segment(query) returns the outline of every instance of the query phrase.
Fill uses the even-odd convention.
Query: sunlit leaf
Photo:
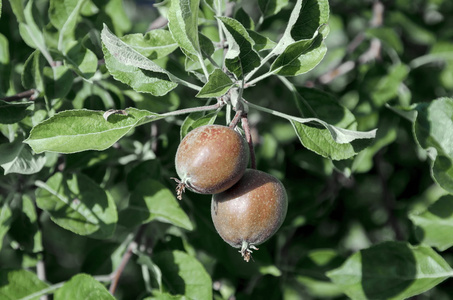
[[[36,191],[36,202],[39,208],[49,213],[52,220],[60,226],[75,233],[101,239],[110,237],[113,233],[115,229],[117,220],[117,214],[115,202],[110,195],[106,193],[103,189],[88,177],[82,174],[76,174],[68,175],[61,173],[57,173],[48,179],[46,183],[40,182],[35,183],[40,187]]]
[[[178,44],[182,48],[191,54],[196,56],[201,55],[198,32],[198,13],[200,0],[171,0],[171,4],[168,13],[169,27],[174,39]]]
[[[59,30],[58,49],[63,53],[67,53],[67,46],[71,41],[75,40],[74,33],[76,28],[77,22],[80,16],[80,11],[86,0],[82,0],[78,1],[74,0],[52,0],[50,2],[49,13],[49,17],[52,25]]]
[[[179,46],[174,40],[171,34],[168,30],[158,29],[153,30],[149,31],[144,35],[139,33],[126,35],[120,38],[121,40],[143,55],[152,60],[161,58],[166,56],[173,52]]]
[[[212,299],[212,283],[211,278],[202,265],[197,259],[183,252],[174,250],[176,251],[167,251],[155,254],[153,258],[154,263],[159,267],[162,272],[163,281],[165,284],[169,292],[173,295],[183,295],[190,299]]]
[[[200,98],[204,98],[219,97],[225,94],[234,84],[234,82],[224,72],[219,69],[215,69],[213,73],[210,74],[208,81],[198,93],[196,97]]]
[[[61,112],[35,126],[30,133],[30,135],[24,142],[29,144],[36,153],[47,151],[65,153],[73,153],[88,150],[103,150],[109,147],[135,127],[142,124],[147,121],[153,121],[160,118],[158,115],[144,110],[140,110],[133,108],[126,109],[127,115],[113,115],[107,120],[103,119],[103,111],[81,110],[71,110]]]
[[[98,65],[98,59],[96,55],[92,51],[85,47],[80,43],[75,43],[70,49],[69,48],[65,57],[65,62],[67,66],[76,72],[80,76],[86,79],[89,79],[93,77],[97,69]]]
[[[39,279],[37,275],[29,271],[25,270],[2,270],[2,276],[0,276],[0,299],[19,299],[31,295],[44,289],[48,287],[48,285]]]
[[[237,78],[248,73],[260,65],[260,57],[253,48],[255,42],[250,36],[248,32],[241,23],[234,19],[226,17],[217,17],[221,22],[225,32],[228,44],[228,50],[225,56],[225,64],[229,71],[235,74]]]
[[[271,72],[279,75],[288,76],[296,76],[308,72],[317,66],[325,56],[327,49],[323,41],[324,37],[320,34],[316,33],[314,37],[310,39],[297,41],[287,46],[285,50],[276,58],[271,67]]]
[[[428,150],[429,155],[432,160],[432,175],[435,181],[443,188],[453,194],[453,98],[440,98],[431,102],[418,104],[415,110],[418,114],[413,126],[416,140],[422,148]]]
[[[4,144],[0,144],[0,165],[4,170],[5,175],[10,173],[25,174],[32,174],[36,173],[40,171],[44,165],[46,161],[46,157],[42,154],[34,154],[28,145],[23,143],[21,140],[18,139],[12,143]]]
[[[188,115],[181,126],[180,134],[180,138],[182,139],[192,130],[196,128],[201,126],[214,124],[215,121],[217,116],[217,112],[213,112],[208,114],[206,114],[202,112],[195,112]]]
[[[54,299],[57,300],[73,299],[100,300],[113,300],[115,299],[109,292],[103,284],[96,280],[91,276],[87,274],[79,274],[74,276],[69,280],[60,288],[55,292]]]
[[[0,208],[0,250],[2,249],[3,243],[3,238],[10,228],[10,227],[12,220],[12,213],[11,209],[8,204],[8,203],[4,202]]]
[[[265,18],[268,17],[272,16],[276,14],[283,8],[287,5],[289,1],[287,0],[258,0],[258,5],[262,13],[262,14]]]
[[[331,278],[333,282],[340,286],[349,297],[353,299],[405,299],[419,294],[432,288],[453,275],[453,271],[444,259],[429,247],[425,246],[413,246],[400,242],[386,242],[367,249],[362,250],[354,254],[338,269],[328,272],[327,276]]]
[[[169,79],[176,80],[174,76],[140,53],[117,37],[104,25],[101,35],[105,60],[107,67],[114,78],[130,86],[139,92],[147,92],[157,96],[161,96],[166,94],[178,85]]]
[[[420,241],[427,245],[435,247],[441,251],[443,251],[453,246],[453,235],[451,234],[453,229],[453,195],[446,195],[437,200],[436,202],[431,205],[424,211],[420,213],[412,212],[409,216],[413,223],[417,226],[415,232]]]
[[[274,54],[278,55],[285,51],[286,47],[297,41],[309,39],[312,39],[314,35],[319,28],[327,28],[327,26],[323,26],[328,23],[329,13],[329,5],[327,0],[298,0],[295,5],[292,11],[285,30],[277,45],[273,50]],[[326,33],[320,32],[325,37],[326,37]]]
[[[376,130],[365,132],[356,131],[356,122],[354,117],[351,112],[334,101],[330,95],[313,89],[301,89],[295,95],[296,103],[301,113],[304,118],[299,122],[292,120],[291,122],[302,144],[309,149],[322,156],[335,160],[340,160],[349,158],[355,155],[366,147],[376,135]]]
[[[127,226],[133,226],[147,223],[155,220],[175,225],[188,230],[192,230],[193,226],[190,220],[186,214],[181,208],[175,196],[175,192],[171,191],[159,182],[152,179],[145,179],[136,185],[134,190],[131,195],[128,208],[120,213],[121,223]]]

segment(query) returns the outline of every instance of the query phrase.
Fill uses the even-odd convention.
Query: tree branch
[[[7,102],[19,100],[26,98],[31,101],[35,100],[38,94],[39,94],[37,90],[33,89],[29,89],[31,90],[24,91],[12,96],[4,97],[0,98],[0,100],[6,101]]]
[[[112,295],[115,293],[119,280],[123,272],[133,253],[137,248],[138,246],[138,242],[140,241],[143,234],[145,230],[147,225],[145,224],[141,226],[140,227],[134,239],[129,245],[123,256],[119,266],[118,267],[113,274],[113,278],[110,286],[109,291]]]

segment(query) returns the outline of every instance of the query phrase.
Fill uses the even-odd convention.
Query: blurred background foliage
[[[378,128],[376,140],[352,160],[333,162],[303,148],[288,121],[253,111],[249,114],[256,150],[257,168],[277,176],[286,186],[289,197],[288,215],[280,231],[253,254],[254,262],[244,263],[235,249],[224,243],[215,231],[210,218],[210,197],[187,192],[180,205],[193,221],[195,229],[189,232],[169,224],[152,221],[143,234],[143,245],[125,268],[115,295],[120,299],[136,299],[149,295],[150,286],[155,287],[158,276],[143,281],[143,266],[149,266],[145,257],[168,250],[181,250],[198,259],[212,277],[215,299],[345,299],[341,290],[328,279],[326,272],[339,267],[352,253],[386,241],[407,241],[416,246],[422,239],[409,216],[416,211],[421,211],[447,193],[432,180],[429,156],[414,140],[411,106],[441,97],[452,97],[453,88],[453,2],[449,0],[398,0],[392,1],[330,0],[330,33],[326,40],[328,52],[321,64],[311,72],[291,79],[301,89],[315,87],[332,95],[355,115],[359,131]],[[65,155],[45,153],[46,162],[40,171],[30,175],[11,172],[0,176],[1,199],[12,203],[12,219],[0,253],[1,269],[33,268],[44,260],[47,282],[54,283],[64,281],[81,272],[96,275],[110,274],[118,265],[134,231],[122,216],[121,210],[127,207],[132,185],[146,177],[161,181],[169,190],[174,190],[174,157],[179,139],[183,117],[174,117],[138,128],[109,149],[101,152],[91,151]],[[204,100],[196,99],[193,92],[181,86],[162,97],[140,94],[112,78],[104,68],[99,34],[104,22],[119,36],[131,33],[143,33],[158,24],[159,12],[165,12],[165,3],[150,1],[92,0],[99,11],[85,11],[74,35],[84,39],[84,45],[96,55],[100,65],[90,83],[74,75],[68,87],[60,86],[56,90],[66,89],[61,97],[48,103],[39,98],[30,109],[34,113],[19,123],[1,124],[0,144],[7,144],[20,134],[24,139],[32,126],[48,117],[48,105],[54,112],[75,108],[103,110],[133,106],[159,113],[205,104]],[[46,179],[57,170],[87,175],[111,195],[119,210],[119,222],[113,237],[106,240],[91,239],[71,233],[53,223],[47,214],[34,207],[35,180]],[[7,97],[24,91],[21,77],[32,50],[19,35],[17,19],[8,1],[3,1],[0,25],[0,97]],[[260,83],[260,87],[244,91],[244,98],[265,107],[288,113],[296,109],[290,93],[277,78],[271,77]],[[261,22],[260,31],[275,41],[284,30],[293,0],[288,7]],[[416,299],[450,299],[452,281],[450,279],[420,295]],[[161,62],[184,77],[184,62],[179,55],[170,55]],[[244,1],[243,8],[257,22],[260,15],[256,1]],[[47,22],[48,1],[35,0],[37,12]],[[442,252],[442,257],[453,266],[453,254],[451,249]],[[203,32],[208,36],[211,28],[207,19]],[[222,114],[216,122],[225,124]]]

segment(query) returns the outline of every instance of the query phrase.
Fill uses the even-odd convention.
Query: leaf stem
[[[219,100],[216,104],[204,106],[199,106],[190,108],[182,109],[174,111],[156,115],[148,116],[148,118],[163,117],[167,117],[174,116],[191,113],[194,112],[206,111],[215,110],[224,106],[225,104],[224,102],[220,101]]]
[[[171,75],[171,76],[168,74],[170,78],[173,82],[181,84],[194,90],[199,91],[203,88],[179,78],[175,77],[177,76]]]
[[[198,57],[201,67],[206,78],[206,81],[208,81],[209,77],[209,73],[207,69],[205,63],[204,65],[204,60],[201,53],[198,53],[197,57]]]
[[[249,87],[247,86],[252,86],[256,84],[258,82],[274,74],[274,72],[269,72],[262,74],[263,75],[257,77],[249,82],[247,82],[246,86]]]
[[[249,73],[247,75],[245,78],[245,82],[249,84],[247,85],[252,85],[252,83],[248,83],[248,79],[249,81],[257,71],[267,63],[270,59],[270,58],[274,56],[274,54],[273,50],[261,61],[260,65],[253,70]],[[268,72],[265,74],[269,74],[265,77],[272,75],[274,73],[272,72]],[[256,82],[260,80],[255,79],[254,78],[253,82]],[[259,79],[261,80],[262,79],[264,78]],[[259,78],[262,76],[258,77]]]
[[[260,106],[247,101],[244,98],[243,100],[248,106],[267,113],[286,119],[290,121],[294,121],[303,123],[307,123],[308,122],[307,119],[300,118],[277,111]]]
[[[294,93],[295,92],[297,92],[295,87],[286,77],[282,76],[277,76],[282,82],[290,91]]]

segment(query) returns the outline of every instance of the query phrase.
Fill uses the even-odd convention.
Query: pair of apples
[[[175,161],[176,170],[179,177],[177,190],[179,200],[186,188],[194,192],[202,194],[213,194],[211,205],[211,215],[215,228],[224,241],[236,248],[241,248],[240,252],[246,261],[250,260],[252,250],[257,250],[256,246],[268,240],[280,227],[286,217],[287,207],[287,196],[285,188],[279,180],[270,174],[254,169],[247,169],[249,158],[249,148],[244,138],[236,131],[230,127],[218,125],[206,125],[197,128],[188,133],[181,142],[177,150]]]

